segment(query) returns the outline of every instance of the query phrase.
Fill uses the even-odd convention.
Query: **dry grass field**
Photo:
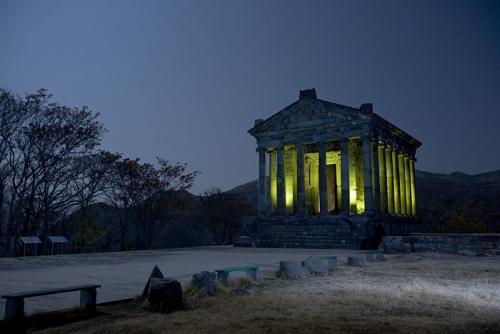
[[[184,295],[186,310],[165,314],[152,313],[142,307],[139,299],[128,303],[98,308],[99,316],[39,330],[44,333],[274,333],[500,333],[500,254],[478,257],[436,253],[414,254],[388,256],[386,261],[368,262],[365,268],[350,267],[341,264],[327,276],[309,276],[302,279],[286,280],[264,276],[258,285],[242,279],[237,283],[249,289],[247,295],[238,295],[230,288],[225,288],[215,297],[204,296],[190,287],[185,287]],[[33,321],[27,331],[37,331],[37,321]]]

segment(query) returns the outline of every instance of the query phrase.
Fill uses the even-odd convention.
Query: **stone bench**
[[[322,260],[326,260],[328,261],[328,265],[332,266],[336,268],[337,268],[337,256],[321,256],[320,259]]]
[[[374,261],[375,259],[380,260],[384,260],[384,255],[383,257],[384,251],[382,250],[375,250],[373,251],[367,251],[366,254],[366,260],[369,260]]]
[[[227,281],[229,278],[229,274],[230,272],[247,270],[247,277],[249,277],[256,281],[258,281],[258,272],[259,266],[243,266],[241,267],[235,267],[225,268],[217,270],[215,270],[217,274],[217,279],[221,281]]]
[[[100,288],[102,285],[84,285],[49,289],[17,293],[0,296],[2,299],[6,299],[5,318],[7,320],[18,320],[24,316],[24,298],[34,297],[55,294],[76,291],[80,291],[80,305],[85,307],[88,311],[94,312],[96,308],[96,288]]]

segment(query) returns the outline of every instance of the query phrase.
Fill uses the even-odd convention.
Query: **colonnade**
[[[414,157],[370,137],[369,136],[329,140],[321,139],[312,143],[296,142],[292,144],[258,148],[259,158],[259,214],[293,215],[314,214],[356,214],[378,212],[390,215],[416,217],[416,202]]]

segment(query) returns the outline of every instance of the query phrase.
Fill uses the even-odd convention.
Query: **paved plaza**
[[[339,263],[345,263],[348,255],[365,253],[361,251],[332,249],[295,249],[273,248],[237,248],[230,246],[200,247],[144,251],[57,255],[51,255],[9,258],[0,258],[0,295],[50,288],[87,284],[100,284],[101,288],[97,289],[97,303],[129,298],[141,293],[154,266],[158,265],[165,277],[172,277],[184,284],[190,281],[193,274],[203,271],[212,271],[226,267],[250,265],[260,265],[259,276],[270,276],[279,267],[279,261],[302,261],[314,253],[320,256],[337,255]],[[25,299],[25,312],[30,313],[38,310],[43,311],[71,307],[79,304],[79,292],[65,293]],[[0,299],[0,319],[3,319],[5,311],[5,299]],[[244,272],[231,273],[231,277],[245,276]]]

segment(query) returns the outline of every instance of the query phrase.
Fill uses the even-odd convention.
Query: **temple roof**
[[[299,136],[303,133],[310,134],[344,134],[348,137],[360,135],[369,135],[380,140],[393,140],[403,141],[417,149],[422,143],[380,116],[374,113],[372,104],[362,104],[359,108],[355,108],[322,100],[316,98],[316,91],[312,90],[301,91],[299,100],[284,108],[265,120],[256,120],[254,127],[247,131],[258,141],[283,138],[289,138],[294,135]]]

